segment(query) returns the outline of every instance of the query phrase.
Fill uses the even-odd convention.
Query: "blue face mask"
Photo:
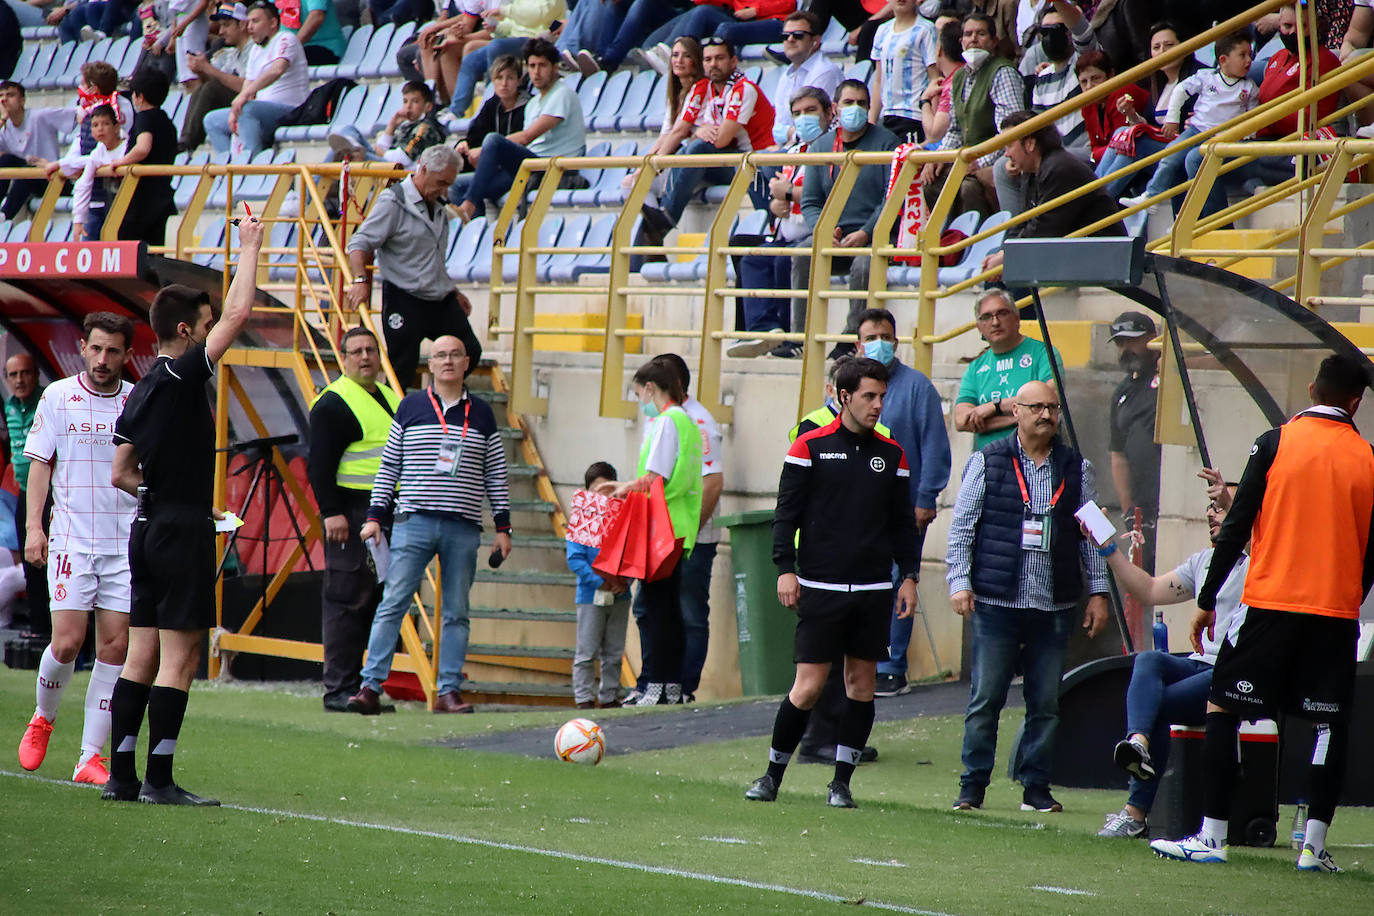
[[[647,417],[651,419],[657,418],[661,413],[660,409],[652,399],[640,402],[640,407],[643,414]]]
[[[868,111],[860,105],[848,105],[841,108],[839,118],[842,127],[847,130],[853,132],[860,130],[867,123]]]
[[[821,125],[819,116],[814,114],[804,114],[796,117],[795,122],[795,128],[798,138],[804,143],[810,144],[820,137],[824,131]]]
[[[895,342],[883,339],[875,339],[864,342],[864,356],[887,365],[895,358]]]
[[[772,137],[776,146],[784,146],[787,142],[789,138],[789,128],[784,124],[775,124],[772,129]]]

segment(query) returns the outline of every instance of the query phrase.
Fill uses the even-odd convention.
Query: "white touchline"
[[[228,804],[223,804],[222,809],[300,820],[442,840],[468,845],[543,856],[551,858],[725,885],[779,893],[830,902],[854,905],[856,900],[841,895],[661,866],[655,866],[455,834],[278,809]],[[864,899],[859,901],[863,906],[884,911],[929,916],[951,916],[951,914],[878,901]],[[23,779],[50,785],[86,790],[99,788],[24,772],[0,770],[0,776]]]
[[[1038,886],[1031,886],[1031,889],[1053,893],[1067,895],[1096,896],[1096,892],[1089,891],[1085,890],[1052,886]]]

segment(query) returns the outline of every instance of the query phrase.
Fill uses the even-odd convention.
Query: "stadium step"
[[[464,682],[462,693],[465,700],[478,704],[499,704],[557,706],[573,706],[573,694],[571,684],[538,684],[523,682],[497,682],[473,680]]]
[[[522,569],[478,569],[475,581],[485,583],[502,583],[512,585],[557,585],[576,586],[576,575],[568,571],[559,572]]]

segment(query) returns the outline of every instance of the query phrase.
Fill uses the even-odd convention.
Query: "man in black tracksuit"
[[[861,358],[846,363],[837,370],[835,385],[841,413],[832,423],[799,437],[789,449],[781,476],[773,530],[773,557],[779,572],[778,593],[782,605],[797,609],[798,621],[794,649],[797,676],[777,715],[770,748],[768,771],[745,792],[749,800],[774,801],[787,764],[806,729],[808,715],[820,696],[837,650],[844,655],[847,705],[836,749],[835,779],[828,785],[828,805],[854,808],[849,782],[874,720],[873,693],[877,661],[886,658],[893,593],[890,570],[895,562],[903,576],[897,595],[899,617],[909,617],[916,607],[919,553],[908,484],[910,473],[903,451],[895,441],[875,432],[886,390],[887,370],[880,362]]]

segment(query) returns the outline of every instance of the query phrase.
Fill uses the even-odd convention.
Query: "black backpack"
[[[344,92],[357,86],[355,81],[345,78],[333,78],[316,87],[310,92],[305,101],[286,115],[278,126],[291,126],[329,123]]]

